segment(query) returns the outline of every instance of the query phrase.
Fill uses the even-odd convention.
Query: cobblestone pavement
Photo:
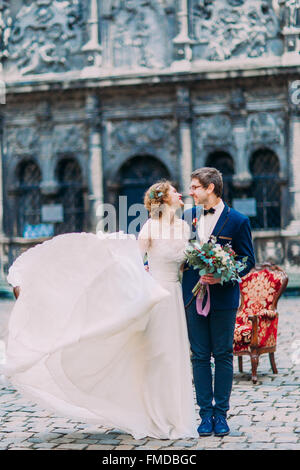
[[[281,298],[279,305],[280,313],[278,347],[275,355],[278,369],[278,376],[272,373],[267,355],[261,356],[258,372],[259,383],[254,386],[250,379],[250,359],[244,358],[244,374],[239,374],[237,366],[237,358],[235,358],[235,372],[229,419],[231,430],[230,435],[220,438],[213,436],[204,438],[183,440],[157,440],[150,438],[136,440],[116,429],[111,430],[55,416],[29,402],[8,385],[0,385],[0,450],[9,449],[35,449],[122,450],[141,449],[154,450],[159,449],[168,451],[183,449],[187,450],[216,449],[300,449],[300,297]],[[0,339],[5,334],[8,317],[13,305],[13,301],[0,301]]]

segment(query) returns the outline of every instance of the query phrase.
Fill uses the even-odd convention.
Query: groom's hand
[[[211,285],[216,284],[221,282],[221,278],[216,278],[212,275],[214,274],[209,274],[201,276],[201,280],[206,283]]]

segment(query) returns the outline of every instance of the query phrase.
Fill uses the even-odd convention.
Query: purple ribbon
[[[198,314],[206,317],[208,314],[210,310],[210,292],[209,285],[200,280],[201,284],[202,284],[206,285],[206,289],[203,295],[200,298],[200,291],[198,294],[196,298],[196,309]],[[205,305],[203,305],[203,303],[206,291],[207,291],[207,300]]]

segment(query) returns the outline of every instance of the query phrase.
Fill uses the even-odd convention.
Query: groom
[[[211,302],[210,310],[207,316],[200,315],[197,311],[195,298],[192,293],[193,288],[199,279],[198,271],[191,268],[186,264],[184,268],[182,283],[189,338],[191,346],[193,371],[197,402],[200,408],[200,416],[202,420],[198,430],[199,436],[207,436],[213,433],[218,436],[224,436],[230,432],[226,419],[233,380],[233,341],[236,313],[239,303],[239,285],[237,281],[231,281],[220,284],[220,279],[215,279],[211,273],[200,278],[209,285]],[[223,245],[229,242],[240,260],[247,256],[247,267],[240,273],[241,277],[247,274],[255,264],[249,219],[245,216],[228,206],[222,199],[223,186],[222,175],[217,169],[210,167],[204,167],[194,171],[191,176],[190,194],[193,198],[196,206],[184,212],[183,217],[185,221],[189,223],[196,238],[202,242],[206,242],[212,234],[217,237],[217,243]],[[214,358],[215,366],[214,389],[212,382],[211,354]],[[207,297],[206,293],[204,300],[204,305]],[[204,205],[204,210],[199,206]]]

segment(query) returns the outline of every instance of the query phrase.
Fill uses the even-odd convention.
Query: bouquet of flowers
[[[220,278],[221,285],[225,281],[234,280],[241,283],[241,281],[239,274],[246,266],[247,257],[242,258],[242,261],[236,261],[237,256],[229,243],[223,246],[217,243],[216,237],[211,236],[209,241],[201,245],[197,242],[192,242],[187,248],[185,253],[188,264],[199,271],[200,276],[211,273],[216,278]],[[201,282],[201,278],[199,280],[192,290],[193,294],[199,299],[203,299],[208,287],[207,285]],[[201,310],[200,306],[198,310],[199,303],[197,304],[197,311]]]

